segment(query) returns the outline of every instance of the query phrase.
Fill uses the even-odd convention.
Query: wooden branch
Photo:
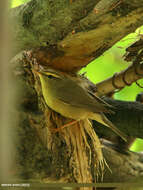
[[[133,102],[125,101],[115,100],[108,98],[103,99],[110,104],[113,105],[115,113],[116,114],[111,114],[106,116],[122,131],[128,136],[133,137],[139,138],[143,138],[143,125],[142,116],[141,116],[143,112],[143,104],[142,104],[138,102]],[[94,123],[95,129],[96,132],[101,135],[101,137],[111,140],[114,135],[112,131],[107,128],[103,127],[98,127],[97,123]],[[128,119],[129,118],[131,119]]]
[[[138,80],[143,78],[143,60],[142,62],[143,56],[143,39],[141,38],[136,42],[134,43],[126,49],[126,52],[124,56],[124,60],[132,62],[132,64],[126,69],[118,73],[116,73],[111,77],[107,78],[107,79],[96,84],[96,86],[92,83],[88,82],[89,88],[91,88],[91,90],[99,96],[112,94],[116,92],[116,90],[120,90],[124,88],[126,86],[130,86],[132,83],[137,81]]]
[[[15,45],[15,50],[14,52],[16,53],[22,50],[30,49],[34,47],[47,46],[47,44],[51,45],[56,44],[60,40],[64,38],[67,34],[73,30],[73,26],[77,23],[76,22],[88,14],[93,8],[98,1],[96,0],[94,2],[90,0],[86,1],[87,0],[81,1],[81,0],[71,4],[68,0],[63,0],[62,2],[58,0],[53,2],[44,0],[42,1],[36,1],[32,0],[27,3],[11,10],[10,16],[14,22],[13,28],[13,32]]]
[[[142,115],[143,106],[141,103],[137,102],[131,102],[115,100],[108,98],[104,98],[109,104],[113,105],[115,113],[116,114],[113,114],[107,115],[112,122],[116,124],[119,129],[129,136],[133,136],[135,137],[142,138],[143,131],[141,130],[143,129],[142,124],[142,119],[141,115]],[[19,103],[24,107],[31,110],[38,109],[37,107],[38,107],[36,95],[36,92],[30,90],[26,84],[21,86],[21,92],[23,87],[24,89],[25,94],[20,94],[22,95],[21,101],[23,102]],[[83,78],[83,84],[87,86],[85,87],[88,88],[88,87],[94,92],[96,86],[92,83],[86,79],[81,77],[78,79],[82,80]],[[29,64],[29,62],[32,60],[28,58],[30,57],[29,56],[26,52],[26,54],[24,54],[24,60],[22,57],[21,60],[22,64],[25,65],[24,61],[25,62]],[[140,71],[138,72],[142,72],[141,69],[142,69],[142,65],[139,64],[138,68],[137,66],[137,72],[140,67],[141,67]],[[31,75],[30,69],[31,65],[27,70],[26,68],[26,72],[30,73],[30,77]],[[131,67],[131,72],[128,72],[133,74],[134,72],[134,67]],[[105,129],[105,127],[103,127],[105,131],[108,134],[109,129]],[[22,70],[24,69],[25,70],[21,64]],[[136,75],[133,75],[133,78],[136,77]],[[122,80],[122,77],[118,77],[121,79]],[[102,130],[99,132],[103,133]],[[121,84],[123,84],[123,83],[121,80]],[[130,120],[126,119],[129,118],[130,118]],[[24,95],[26,96],[23,97],[23,95]],[[17,58],[16,58],[16,59],[20,60]],[[131,78],[132,79],[130,76],[129,79]],[[107,88],[108,89],[106,86],[105,89]],[[138,125],[135,124],[138,123]],[[104,81],[103,84],[104,86]],[[112,89],[114,88],[113,86]],[[28,106],[31,105],[30,107]],[[32,95],[31,93],[32,91]]]
[[[143,64],[137,63],[138,64],[133,64],[131,65],[126,69],[118,73],[116,73],[111,77],[101,82],[96,84],[97,95],[98,94],[100,96],[111,93],[112,92],[114,93],[117,89],[121,89],[120,90],[126,86],[130,86],[133,82],[135,82],[140,79],[143,78]]]
[[[70,174],[69,165],[69,159],[66,145],[62,139],[61,141],[61,135],[56,135],[52,136],[54,142],[51,148],[47,149],[47,145],[42,143],[45,138],[45,143],[47,142],[46,135],[49,135],[47,128],[41,127],[43,126],[38,125],[38,122],[45,118],[41,115],[35,115],[34,118],[37,117],[37,130],[31,126],[34,126],[30,124],[27,113],[22,112],[17,115],[21,121],[20,126],[17,126],[17,131],[19,135],[19,140],[16,146],[18,157],[19,162],[17,162],[17,167],[16,174],[20,174],[21,178],[28,178],[30,182],[45,183],[69,183],[67,182],[73,183],[75,182]],[[116,151],[116,147],[112,146],[113,145],[107,142],[104,142],[103,151],[104,156],[109,166],[112,171],[112,174],[105,166],[104,181],[109,183],[114,182],[136,182],[141,183],[143,179],[143,173],[142,175],[143,165],[143,158],[142,154],[139,154],[127,151],[123,153]],[[41,134],[43,133],[42,139],[39,139],[39,135],[37,134],[38,130],[41,130]],[[98,183],[101,180],[100,177]],[[76,130],[73,128],[74,132]]]
[[[12,10],[10,15],[12,19],[16,21],[13,25],[14,40],[15,44],[13,55],[22,50],[34,48],[29,54],[43,65],[58,69],[64,71],[71,71],[75,72],[92,60],[100,55],[124,36],[134,30],[143,23],[143,7],[139,4],[143,1],[135,0],[130,1],[126,0],[118,5],[116,1],[111,0],[105,4],[105,0],[100,1],[84,0],[72,1],[62,0],[64,1],[57,0],[53,1],[47,0],[37,1],[31,0],[30,2]],[[38,84],[38,80],[34,78],[30,70],[33,63],[27,59],[26,54],[25,57],[16,61],[19,69],[15,76],[21,79],[17,80],[19,92],[22,93],[19,100],[17,101],[18,105],[17,117],[20,117],[20,127],[17,125],[18,130],[21,138],[16,150],[20,152],[18,170],[18,174],[26,178],[32,179],[44,179],[51,182],[55,181],[70,182],[95,182],[95,176],[100,172],[96,169],[99,169],[100,164],[103,171],[103,159],[101,151],[101,145],[97,137],[95,132],[87,120],[79,122],[75,125],[56,134],[51,133],[51,128],[63,125],[67,119],[48,109],[45,105]],[[119,128],[129,136],[139,137],[142,138],[142,105],[126,102],[111,100],[106,100],[120,110],[113,115],[108,116]],[[128,74],[123,74],[120,80],[112,82],[116,86],[115,82],[119,82],[122,88],[124,78],[127,83],[134,80],[137,80],[138,74],[135,76],[136,72],[129,70]],[[128,158],[121,155],[122,164]],[[129,73],[135,73],[133,78],[130,79]],[[139,172],[135,175],[138,179],[141,176]],[[127,116],[131,117],[128,124]],[[104,151],[108,158],[108,152]],[[140,134],[136,131],[138,127]],[[131,168],[130,163],[126,165]],[[117,166],[117,162],[112,164]],[[139,171],[142,166],[136,170]]]
[[[117,1],[110,0],[106,5],[104,0],[101,1],[99,6],[98,1],[86,0],[79,0],[71,3],[66,0],[61,1],[57,0],[52,3],[49,1],[37,1],[31,0],[30,2],[21,6],[11,10],[10,16],[15,22],[12,26],[13,30],[14,42],[15,45],[13,54],[15,54],[19,51],[43,46],[40,51],[35,49],[33,53],[38,62],[48,65],[52,65],[53,68],[60,69],[64,71],[76,71],[88,64],[92,60],[98,57],[123,37],[133,31],[143,23],[143,7],[139,5],[143,2],[139,0],[131,0],[133,1],[126,0],[114,7]],[[102,5],[104,5],[104,12],[98,8]],[[99,9],[97,14],[94,9],[94,8]]]
[[[110,172],[107,168],[104,177],[104,182],[107,183],[105,182],[111,183],[109,182],[116,183],[122,183],[120,182],[129,183],[142,183],[143,177],[143,154],[141,153],[136,153],[129,151],[127,151],[123,153],[120,152],[120,148],[119,151],[114,150],[114,145],[113,145],[107,141],[104,141],[103,153],[108,164],[109,164],[111,170]]]
[[[81,135],[83,131],[88,124],[80,126],[76,125],[64,130],[60,133],[54,134],[51,133],[50,128],[56,126],[57,124],[61,126],[66,120],[57,114],[52,112],[45,107],[40,94],[38,96],[34,88],[35,80],[31,71],[30,70],[32,62],[29,63],[29,57],[24,54],[23,57],[18,57],[11,63],[15,79],[18,86],[18,90],[21,94],[20,99],[17,100],[17,116],[21,122],[17,126],[17,130],[20,138],[17,147],[19,164],[17,162],[17,173],[24,178],[27,178],[33,180],[38,179],[39,182],[78,182],[90,182],[95,181],[95,162],[96,154],[98,149],[98,155],[99,157],[100,144],[95,148],[90,138]],[[142,115],[143,105],[138,103],[118,101],[109,99],[107,101],[112,105],[117,108],[118,111],[113,115],[108,116],[110,120],[117,125],[117,127],[130,136],[138,136],[142,138]],[[112,177],[115,180],[114,176],[116,171],[118,172],[118,168],[114,167],[119,163],[112,163],[112,159],[108,155],[116,152],[109,150],[105,154],[107,162],[114,172],[109,177],[104,179],[111,181]],[[125,154],[126,150],[124,150],[122,154],[117,152],[118,158],[122,160],[127,160],[128,164],[127,165],[132,171],[132,166],[130,168],[130,163],[129,156]],[[140,167],[137,167],[137,174],[135,173],[136,180],[140,180],[141,175],[140,170],[143,162],[139,161]],[[95,130],[97,133],[97,128],[107,128],[96,124]],[[126,171],[125,174],[121,173],[121,180],[125,179],[123,175],[127,175]],[[126,177],[127,181],[133,179],[130,175]],[[36,90],[40,93],[40,88]],[[92,152],[89,151],[92,146]],[[107,161],[109,157],[111,161]],[[126,119],[130,117],[129,121]],[[136,156],[135,161],[138,160]],[[54,118],[52,121],[53,115],[54,114]],[[81,151],[75,151],[76,149]],[[86,168],[86,173],[84,169],[84,168]]]

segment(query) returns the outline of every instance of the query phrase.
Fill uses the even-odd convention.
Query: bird
[[[126,141],[126,135],[117,128],[105,115],[105,113],[114,113],[111,109],[112,106],[107,103],[103,100],[94,94],[89,89],[84,87],[86,85],[82,85],[82,84],[81,80],[77,80],[69,75],[63,73],[57,70],[49,68],[50,69],[41,70],[43,69],[38,70],[32,69],[33,72],[39,76],[41,84],[42,92],[45,101],[48,107],[49,107],[53,110],[59,113],[63,116],[75,120],[73,121],[78,121],[86,119],[95,120],[103,125],[108,127],[114,131],[117,134],[125,141]]]

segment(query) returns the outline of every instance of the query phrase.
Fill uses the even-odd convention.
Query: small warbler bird
[[[86,119],[90,119],[95,120],[100,123],[110,128],[116,133],[124,140],[126,141],[126,136],[112,124],[112,122],[108,120],[104,113],[112,113],[112,112],[109,108],[113,107],[111,106],[101,99],[93,94],[89,89],[85,89],[81,84],[81,82],[76,82],[75,78],[74,81],[71,76],[62,74],[62,73],[56,70],[52,69],[47,69],[46,71],[42,71],[42,70],[39,71],[33,70],[33,72],[39,75],[41,83],[42,88],[42,92],[46,103],[50,108],[64,116],[75,120],[78,121]]]

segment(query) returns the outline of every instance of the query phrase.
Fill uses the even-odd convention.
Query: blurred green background
[[[125,69],[132,63],[128,63],[123,60],[123,56],[125,53],[125,49],[131,44],[139,39],[141,34],[143,35],[143,26],[139,28],[134,32],[127,36],[119,42],[114,45],[111,49],[107,51],[101,56],[97,59],[92,62],[86,67],[81,70],[81,73],[86,72],[86,75],[92,82],[96,83],[105,79],[112,76],[115,73]],[[115,99],[117,99],[129,101],[135,101],[137,93],[143,92],[143,89],[138,87],[136,84],[132,84],[130,87],[126,87],[122,90],[114,95]],[[133,151],[143,151],[143,140],[139,139],[137,139],[130,149]],[[20,5],[21,4],[28,2],[30,0],[11,0],[11,7],[15,7]],[[143,86],[143,79],[138,82]]]

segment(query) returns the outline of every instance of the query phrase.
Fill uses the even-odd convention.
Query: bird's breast
[[[46,103],[48,106],[49,107],[53,110],[61,114],[61,115],[66,117],[69,118],[77,120],[81,120],[87,118],[87,111],[82,108],[73,106],[73,105],[64,102],[54,97],[49,93],[47,97],[47,93],[43,91],[43,95]]]

